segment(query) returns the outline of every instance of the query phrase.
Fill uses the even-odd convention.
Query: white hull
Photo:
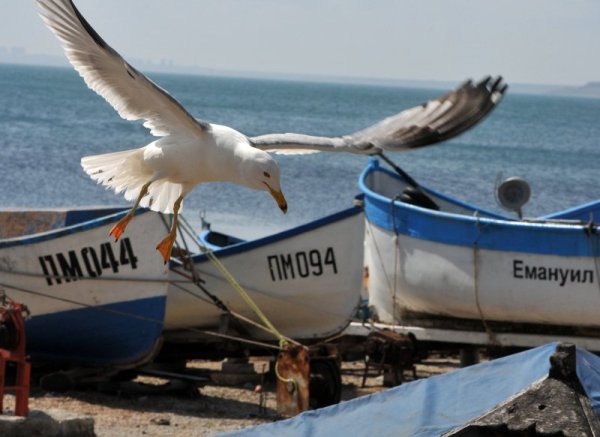
[[[369,304],[376,308],[380,321],[393,324],[402,320],[402,314],[408,312],[441,316],[494,321],[536,323],[559,325],[600,326],[600,292],[593,257],[566,257],[468,248],[437,243],[403,235],[399,236],[373,225],[367,225],[366,244],[371,257],[366,263],[369,267]],[[558,272],[553,280],[525,277],[525,266],[545,267],[548,279],[551,271]],[[587,278],[586,282],[570,281],[571,272],[578,272],[581,280]],[[568,271],[567,279],[562,286],[561,272]]]
[[[599,280],[600,258],[600,240],[596,224],[589,222],[589,218],[600,216],[600,202],[595,202],[539,219],[517,220],[472,207],[438,193],[424,189],[435,207],[420,206],[419,201],[406,195],[406,182],[397,175],[382,169],[373,160],[361,177],[360,184],[365,196],[366,236],[365,263],[369,270],[369,303],[375,310],[380,321],[391,324],[401,324],[416,318],[437,317],[554,326],[566,328],[579,327],[600,328],[600,285]]]
[[[0,212],[3,235],[11,237],[0,240],[0,288],[15,301],[26,304],[32,315],[26,322],[28,351],[35,361],[47,361],[87,365],[128,365],[142,361],[156,351],[163,326],[167,287],[167,270],[155,248],[156,239],[166,232],[158,213],[137,213],[120,242],[114,242],[108,232],[122,214],[102,216],[102,208],[93,212],[98,218],[65,227],[66,217],[88,214],[90,210]],[[18,227],[24,235],[16,237]],[[22,221],[22,226],[16,221],[15,217]]]
[[[348,325],[359,303],[362,284],[362,273],[364,220],[358,209],[354,208],[332,218],[326,219],[262,239],[238,244],[215,252],[215,254],[247,292],[275,327],[285,335],[298,339],[322,338],[338,333]],[[192,283],[170,285],[165,323],[166,332],[184,330],[184,335],[191,336],[193,332],[185,332],[187,328],[219,329],[222,313],[201,290]],[[207,290],[225,303],[227,307],[249,318],[259,321],[254,313],[205,256],[195,257],[195,267]],[[169,275],[172,281],[181,281],[183,277],[176,272],[190,273],[179,266]],[[255,338],[273,340],[274,336],[259,330],[251,329]]]

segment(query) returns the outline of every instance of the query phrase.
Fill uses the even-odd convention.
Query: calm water
[[[394,160],[424,185],[490,209],[500,211],[495,202],[494,189],[498,173],[505,177],[516,175],[526,178],[532,186],[533,196],[524,213],[530,216],[545,214],[599,198],[598,173],[600,166],[600,99],[546,97],[511,94],[509,89],[509,94],[491,116],[473,130],[449,142],[418,150],[390,155]],[[79,162],[82,156],[143,146],[153,139],[140,124],[123,121],[104,100],[89,90],[74,70],[0,65],[0,207],[45,207],[125,204],[121,197],[98,186],[81,170]],[[384,117],[438,95],[441,91],[384,87],[150,74],[155,81],[168,90],[194,115],[205,120],[231,126],[248,135],[276,132],[298,132],[322,135],[336,135],[354,132]],[[215,228],[248,237],[290,227],[348,207],[357,191],[358,175],[367,162],[366,157],[343,154],[317,154],[305,156],[276,156],[282,168],[282,186],[289,203],[289,212],[284,217],[268,194],[226,184],[209,184],[197,187],[186,200],[184,214],[196,224],[202,209]]]

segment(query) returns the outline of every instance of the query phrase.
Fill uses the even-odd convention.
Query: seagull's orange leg
[[[179,210],[184,196],[180,196],[176,201],[174,205],[174,214],[171,229],[169,233],[166,238],[161,241],[156,248],[161,254],[163,258],[165,264],[169,261],[171,254],[172,248],[176,238],[177,232],[178,216]]]
[[[111,230],[109,235],[114,236],[117,242],[124,232],[128,224],[134,216],[135,211],[139,205],[143,197],[148,193],[148,189],[151,183],[152,182],[147,182],[142,188],[134,205],[131,209]]]

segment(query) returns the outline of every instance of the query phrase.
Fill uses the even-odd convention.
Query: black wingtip
[[[485,77],[477,84],[477,87],[482,88],[487,88],[492,79],[493,78],[489,75]]]
[[[84,28],[97,44],[101,47],[106,50],[110,50],[110,46],[106,43],[81,14],[75,5],[73,0],[69,0],[69,2],[74,11],[76,16]]]
[[[457,89],[467,88],[472,86],[473,83],[471,79],[468,79],[464,81]]]
[[[502,76],[498,76],[494,82],[493,83],[491,88],[492,90],[493,91],[498,89],[503,79]]]

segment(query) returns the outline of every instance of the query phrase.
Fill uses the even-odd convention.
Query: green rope
[[[281,381],[285,383],[291,383],[292,385],[292,392],[297,391],[297,383],[295,379],[293,378],[285,378],[279,373],[278,366],[278,362],[277,360],[275,361],[274,370],[277,378]]]
[[[279,332],[245,290],[236,280],[233,276],[215,255],[212,251],[206,249],[205,254],[209,259],[223,275],[225,279],[229,282],[233,289],[237,291],[246,303],[256,314],[262,322],[279,341],[280,348],[284,349],[288,346],[288,342],[283,335]]]

